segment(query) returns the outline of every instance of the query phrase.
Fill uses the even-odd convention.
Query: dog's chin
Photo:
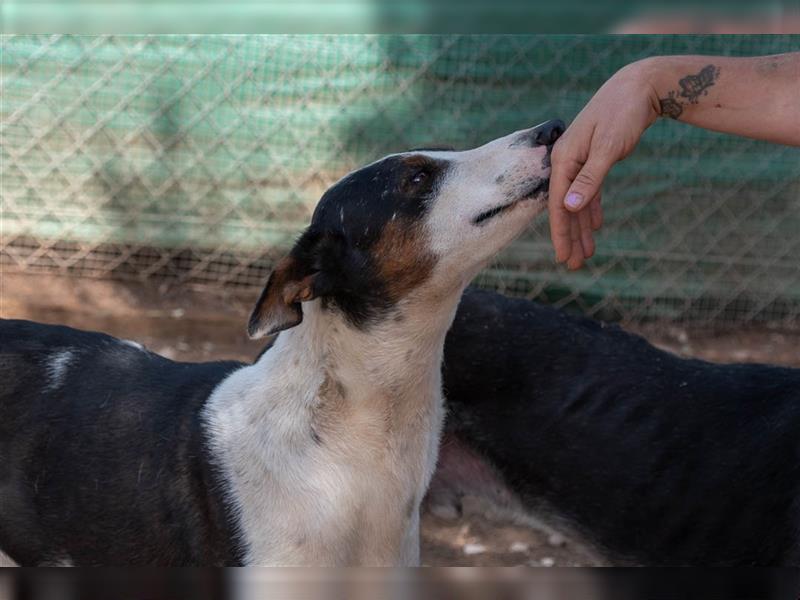
[[[534,218],[546,211],[549,196],[547,192],[532,195],[520,200],[517,204],[519,207],[519,214],[517,218],[521,218],[528,223],[532,222]],[[521,216],[524,212],[524,217]],[[511,212],[517,212],[516,210]]]
[[[518,200],[518,203],[527,203],[544,204],[546,205],[549,198],[549,195],[547,191],[542,191],[544,192],[539,192],[523,197]]]
[[[547,199],[550,181],[549,174],[548,176],[540,179],[531,185],[530,189],[525,192],[523,199],[540,199],[543,197],[546,202]]]
[[[546,206],[549,195],[548,192],[549,182],[549,178],[539,180],[533,184],[518,197],[514,199],[484,211],[472,219],[473,225],[481,225],[516,212],[522,207],[529,208],[540,208]],[[541,211],[536,210],[536,214]]]
[[[537,192],[524,196],[513,202],[500,218],[510,220],[511,227],[518,230],[513,237],[518,236],[528,228],[533,223],[534,219],[546,211],[549,194],[546,189],[542,192]]]
[[[549,197],[549,177],[547,178],[538,180],[516,200],[510,203],[510,207],[523,206],[530,204],[541,205],[546,205]]]
[[[513,208],[520,207],[535,208],[539,209],[547,206],[549,195],[547,184],[546,183],[542,189],[538,189],[521,197],[513,203]],[[539,211],[537,210],[537,215]]]

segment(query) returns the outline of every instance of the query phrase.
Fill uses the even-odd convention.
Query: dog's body
[[[763,565],[800,565],[800,370],[753,364],[721,365],[676,357],[623,330],[527,301],[476,290],[467,290],[446,341],[444,370],[448,436],[486,459],[530,510],[547,512],[565,520],[606,551],[614,562],[653,565]],[[444,451],[439,480],[464,467],[457,451]],[[467,471],[462,478],[476,478]]]
[[[565,128],[561,121],[550,121],[466,152],[418,151],[389,156],[344,177],[323,195],[305,232],[271,274],[247,326],[252,338],[283,331],[272,349],[253,363],[178,364],[101,334],[12,321],[0,323],[0,368],[5,383],[0,393],[0,549],[22,564],[129,565],[235,564],[280,565],[414,565],[419,557],[419,506],[435,466],[442,422],[441,363],[445,336],[465,286],[493,256],[512,241],[545,206],[552,145]]]
[[[357,342],[348,337],[357,333],[340,331],[328,336],[314,330],[327,324],[309,322],[305,330],[283,332],[256,364],[235,373],[214,390],[205,413],[213,439],[214,454],[223,465],[238,503],[239,520],[247,534],[247,564],[283,564],[315,566],[337,564],[416,564],[419,558],[418,509],[434,469],[443,415],[440,371],[429,367],[428,361],[441,363],[441,346],[415,330],[415,336],[422,346],[413,349],[396,328],[371,345],[366,338]],[[310,356],[308,350],[321,338],[331,341]],[[271,422],[270,428],[252,429],[249,422]],[[263,394],[288,401],[263,403]],[[395,349],[386,348],[382,341],[394,338]],[[310,336],[297,344],[292,335]]]
[[[344,178],[323,197],[308,229],[271,276],[250,321],[252,336],[285,330],[256,363],[178,364],[111,336],[17,321],[0,321],[0,549],[20,563],[49,565],[414,564],[418,561],[418,507],[435,467],[443,413],[440,366],[443,352],[450,435],[489,463],[528,507],[557,512],[619,561],[643,564],[744,565],[800,565],[800,371],[760,365],[717,365],[674,357],[629,334],[532,303],[474,290],[466,295],[444,346],[464,286],[490,257],[512,240],[543,206],[550,147],[559,127],[522,131],[467,153],[428,151],[391,156]],[[447,451],[440,472],[458,455]]]
[[[444,379],[448,413],[445,446],[432,488],[439,500],[456,500],[465,487],[476,493],[475,484],[504,482],[528,510],[576,528],[616,562],[655,565],[800,565],[800,433],[800,374],[799,370],[759,365],[717,365],[675,357],[622,330],[534,303],[477,290],[466,290],[445,344]],[[106,335],[23,322],[0,321],[0,346],[17,348],[22,363],[14,364],[5,353],[1,376],[21,387],[45,387],[37,406],[24,406],[0,423],[0,436],[20,443],[2,464],[4,511],[0,529],[1,548],[25,564],[96,564],[148,563],[148,554],[166,546],[174,551],[168,556],[159,551],[159,564],[239,564],[247,561],[244,541],[226,503],[224,478],[212,464],[203,433],[209,397],[224,398],[222,382],[234,383],[248,365],[232,363],[178,364]],[[101,388],[109,377],[135,393],[130,404],[102,403]],[[132,509],[144,519],[122,529],[107,518],[123,509]],[[50,464],[50,472],[15,468],[21,455],[34,464]],[[140,514],[141,508],[174,503],[174,513]],[[51,503],[72,507],[68,513],[47,514]],[[72,554],[47,554],[46,550],[63,543]],[[149,380],[130,379],[145,370],[154,376]],[[43,435],[13,436],[16,431],[40,431]],[[68,400],[77,394],[85,401],[77,408]],[[319,474],[330,481],[335,475],[326,468]],[[90,435],[74,435],[93,423]],[[279,356],[272,348],[258,357]],[[102,461],[86,461],[85,456],[103,456]],[[157,428],[133,427],[131,420]],[[487,463],[476,470],[476,456]],[[39,540],[44,523],[48,537]],[[485,478],[490,468],[497,480]]]
[[[154,555],[162,565],[230,565],[242,562],[242,546],[224,500],[222,475],[214,467],[203,431],[202,411],[213,388],[242,365],[226,362],[199,364],[176,363],[109,335],[14,320],[0,322],[2,400],[0,482],[0,548],[22,565],[150,564]]]
[[[0,320],[0,346],[4,349],[0,377],[14,384],[6,390],[0,437],[3,443],[1,548],[23,565],[153,564],[160,565],[331,564],[333,556],[342,564],[412,564],[418,560],[417,510],[435,465],[443,411],[440,401],[428,405],[433,414],[420,414],[419,403],[399,402],[391,407],[388,397],[368,392],[356,409],[346,406],[346,397],[356,395],[358,383],[340,371],[336,380],[310,377],[297,364],[310,358],[288,341],[288,331],[253,366],[238,362],[176,363],[124,340],[61,326]],[[435,376],[400,391],[391,400],[422,392],[438,397],[441,379]],[[398,555],[382,555],[386,538],[403,538]],[[425,367],[401,357],[385,358],[425,374]],[[421,464],[404,464],[410,454],[426,460]],[[123,390],[125,402],[116,401]]]

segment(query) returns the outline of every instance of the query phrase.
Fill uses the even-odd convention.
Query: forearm
[[[781,143],[800,146],[800,52],[759,57],[669,56],[649,58],[631,65],[648,84],[654,112],[660,115],[712,130]]]

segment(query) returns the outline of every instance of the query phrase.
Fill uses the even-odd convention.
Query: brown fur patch
[[[403,297],[426,280],[432,272],[435,264],[435,257],[427,248],[427,242],[420,226],[399,218],[388,223],[374,249],[374,258],[391,300],[396,301]]]
[[[310,275],[298,281],[289,281],[284,287],[282,295],[285,303],[289,304],[311,300],[313,296],[312,293],[312,289],[313,275]]]
[[[322,383],[318,391],[319,403],[314,409],[312,417],[312,428],[321,438],[332,433],[336,436],[337,425],[348,418],[349,408],[346,399],[346,390],[343,384],[330,372],[326,372]]]
[[[278,262],[258,300],[251,316],[248,329],[252,336],[258,329],[265,329],[269,334],[297,324],[302,320],[301,310],[286,297],[287,286],[292,287],[294,294],[298,293],[296,287],[302,276],[298,262],[292,256],[286,256]]]
[[[290,255],[280,260],[271,274],[266,286],[256,304],[250,320],[249,330],[251,335],[258,329],[266,329],[268,333],[273,333],[300,323],[302,319],[302,313],[298,303],[313,299],[313,275],[304,276],[297,260]]]
[[[354,402],[349,396],[349,392],[333,371],[327,371],[318,391],[318,403],[313,407],[311,417],[311,427],[317,434],[326,451],[349,463],[357,461],[363,464],[371,464],[370,469],[377,469],[386,459],[388,429],[391,423],[384,413],[388,410],[389,400],[384,395],[380,394]]]
[[[434,167],[436,164],[436,160],[424,154],[412,154],[407,156],[402,157],[402,161],[405,166],[410,169],[416,169],[428,167]]]

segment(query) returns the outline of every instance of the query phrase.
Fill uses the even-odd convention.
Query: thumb
[[[594,157],[590,156],[573,181],[564,199],[564,205],[570,212],[579,212],[599,193],[604,179],[614,162],[606,157]]]

